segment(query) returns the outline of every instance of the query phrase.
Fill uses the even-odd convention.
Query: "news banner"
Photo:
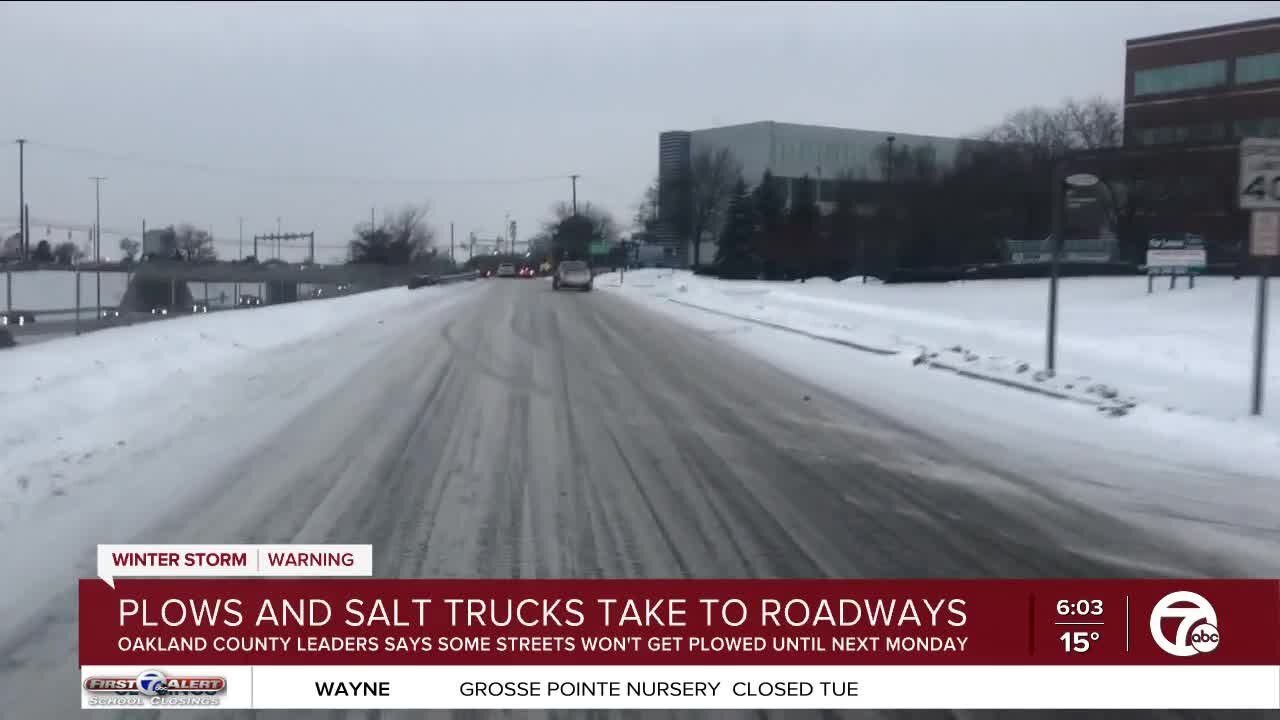
[[[1280,709],[1280,580],[558,580],[374,579],[369,545],[100,545],[97,578],[79,581],[81,694],[83,708],[304,709],[790,709],[794,708],[959,709]]]

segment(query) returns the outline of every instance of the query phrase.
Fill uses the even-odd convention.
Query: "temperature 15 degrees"
[[[1062,633],[1059,639],[1063,642],[1064,651],[1068,653],[1084,653],[1088,652],[1094,643],[1100,640],[1100,632],[1096,631],[1070,631]]]

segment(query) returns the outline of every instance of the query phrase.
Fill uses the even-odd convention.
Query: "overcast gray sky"
[[[647,181],[655,175],[659,131],[768,120],[944,135],[970,134],[1019,107],[1096,94],[1121,96],[1125,38],[1280,14],[1276,2],[1119,3],[756,3],[750,4],[344,3],[7,3],[0,4],[0,139],[0,227],[17,227],[17,137],[27,137],[26,188],[38,241],[46,220],[89,225],[94,213],[93,175],[102,175],[104,250],[115,250],[113,230],[186,221],[212,228],[224,257],[236,255],[237,218],[243,216],[247,235],[275,230],[277,216],[287,231],[316,231],[318,244],[341,246],[371,209],[429,201],[434,225],[447,249],[450,220],[460,240],[471,231],[498,234],[508,210],[527,238],[554,202],[569,197],[569,173],[580,173],[579,201],[602,204],[627,221]],[[326,248],[321,260],[342,254]]]

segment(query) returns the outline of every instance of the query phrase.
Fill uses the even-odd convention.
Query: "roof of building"
[[[967,139],[959,136],[948,136],[902,131],[888,131],[876,130],[810,123],[795,123],[763,120],[751,122],[716,126],[708,128],[700,128],[691,132],[700,132],[761,126],[772,126],[776,128],[817,129],[873,135],[899,135],[940,140]]]
[[[1267,18],[1227,24],[1136,38],[1127,40],[1125,45],[1132,47],[1178,41],[1198,39],[1215,36],[1257,31],[1280,28],[1280,17]]]

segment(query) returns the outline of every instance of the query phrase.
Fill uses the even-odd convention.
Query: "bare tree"
[[[120,240],[119,247],[126,259],[131,260],[135,258],[141,247],[138,241],[126,237]]]
[[[726,147],[713,151],[707,149],[695,153],[691,159],[690,173],[691,187],[691,236],[693,240],[693,266],[699,265],[701,244],[704,233],[718,233],[729,201],[733,195],[734,184],[741,174],[741,166]]]
[[[1067,127],[1069,146],[1090,149],[1116,147],[1121,146],[1123,139],[1123,114],[1119,103],[1097,96],[1081,101],[1068,99],[1061,110],[1063,124]]]
[[[1082,100],[1067,99],[1059,108],[1030,107],[1012,113],[999,125],[987,133],[986,139],[1032,149],[1037,156],[1059,157],[1068,150],[1116,147],[1122,143],[1123,135],[1122,111],[1118,103],[1098,96]]]
[[[86,254],[84,250],[74,242],[69,241],[65,241],[53,247],[53,255],[56,262],[63,265],[70,265],[75,263],[84,258]]]
[[[434,254],[435,233],[427,221],[429,207],[425,204],[414,206],[406,206],[391,214],[376,229],[363,224],[356,227],[356,237],[349,243],[349,260],[355,263],[370,263],[390,265],[406,265],[429,257]]]
[[[599,241],[614,243],[618,241],[620,234],[617,222],[613,216],[608,210],[586,202],[580,209],[578,214],[584,217],[591,222],[592,236]],[[573,215],[572,205],[568,202],[560,201],[551,207],[552,218],[543,222],[543,232],[550,236],[554,236],[557,228],[566,220]]]
[[[215,260],[217,255],[211,235],[205,230],[197,228],[193,225],[184,223],[172,229],[174,245],[186,260],[201,261]]]
[[[633,221],[634,228],[647,232],[651,232],[659,221],[660,191],[659,181],[656,177],[646,188],[640,201],[637,205]]]
[[[666,185],[659,187],[662,219],[677,233],[693,243],[693,265],[699,264],[701,244],[704,235],[713,235],[718,232],[736,181],[740,174],[740,165],[726,147],[717,150],[703,149],[693,153],[688,171],[684,176],[668,180]]]
[[[1071,136],[1064,113],[1037,106],[1016,111],[1008,115],[1002,123],[988,132],[985,139],[1004,144],[1023,148],[1036,158],[1061,156],[1071,145]]]

